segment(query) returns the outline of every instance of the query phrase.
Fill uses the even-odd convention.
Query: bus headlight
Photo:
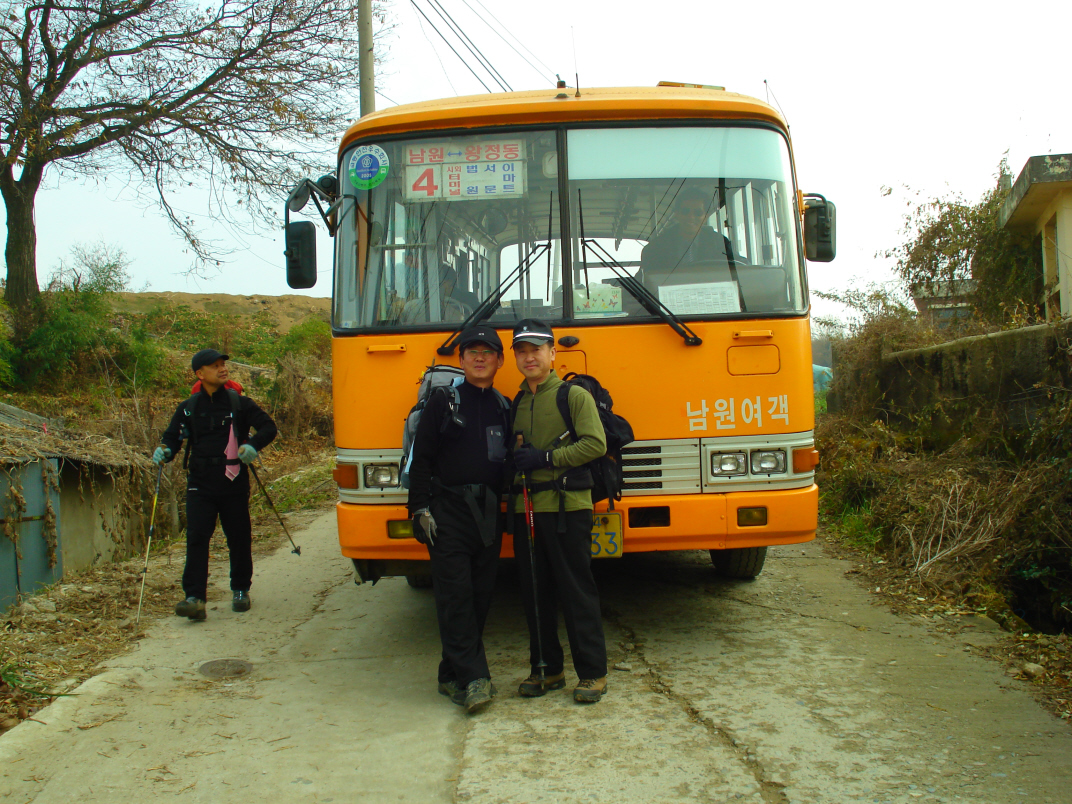
[[[750,453],[751,474],[778,474],[786,472],[786,454],[784,450],[755,450]]]
[[[364,478],[364,486],[367,488],[382,488],[395,487],[399,486],[399,468],[397,464],[367,464],[363,466]]]
[[[712,475],[726,477],[724,476],[746,475],[746,457],[744,452],[735,452],[733,453],[713,453],[711,457],[711,469]]]

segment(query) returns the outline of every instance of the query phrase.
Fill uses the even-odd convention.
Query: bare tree
[[[169,200],[177,188],[202,183],[212,188],[219,215],[240,212],[235,221],[271,220],[276,198],[263,202],[259,191],[287,187],[323,159],[325,137],[335,137],[355,115],[358,78],[357,0],[143,0],[0,0],[0,191],[8,214],[6,299],[13,309],[25,310],[38,294],[34,205],[46,169],[53,165],[65,175],[113,175],[124,172],[153,198],[202,264],[217,255]],[[375,6],[380,35],[386,30],[383,5]]]

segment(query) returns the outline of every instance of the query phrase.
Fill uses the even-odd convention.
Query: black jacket
[[[189,456],[188,490],[214,494],[241,493],[249,490],[249,477],[247,468],[240,463],[240,474],[233,480],[228,480],[225,475],[224,454],[228,440],[232,414],[232,405],[226,389],[222,387],[211,396],[204,390],[179,405],[161,439],[161,443],[172,451],[172,459],[178,454],[185,438]],[[248,443],[259,452],[274,440],[278,430],[270,416],[248,397],[239,395],[239,406],[235,423],[235,432],[238,445]],[[250,428],[256,429],[255,435],[250,435]],[[187,415],[188,406],[195,409]]]
[[[738,261],[737,256],[733,254],[732,246],[729,240],[709,226],[702,227],[693,238],[683,236],[679,233],[677,224],[669,227],[650,241],[643,249],[641,257],[641,278],[647,285],[658,284],[657,277],[667,276],[680,267],[699,261]]]
[[[408,505],[410,513],[427,507],[435,491],[432,482],[433,477],[445,486],[451,487],[472,484],[486,485],[501,494],[505,478],[504,465],[507,455],[507,439],[510,431],[509,412],[504,409],[499,395],[491,388],[483,389],[463,381],[458,387],[460,398],[459,410],[464,419],[464,428],[450,421],[448,406],[449,391],[438,390],[433,394],[421,416],[414,438]]]

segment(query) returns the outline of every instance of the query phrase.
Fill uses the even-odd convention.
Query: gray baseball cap
[[[540,320],[530,318],[521,320],[514,328],[513,333],[512,346],[520,342],[525,342],[537,345],[547,343],[554,344],[554,336],[552,328]]]

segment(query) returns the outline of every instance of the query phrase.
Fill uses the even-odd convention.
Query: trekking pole
[[[530,562],[532,581],[534,617],[536,628],[538,659],[537,667],[540,683],[542,690],[546,677],[546,664],[543,653],[542,638],[537,591],[537,574],[535,564],[534,527],[534,511],[529,491],[529,485],[527,473],[522,472],[524,505],[528,530],[528,538]],[[519,433],[518,438],[520,444],[522,437]]]
[[[251,462],[248,466],[262,491],[272,510],[276,515],[293,548],[291,552],[299,556],[301,555],[301,548],[296,545],[288,530],[282,517],[277,510],[260,478],[257,473],[254,465]]]
[[[142,608],[148,561],[150,548],[155,525],[155,513],[157,505],[164,465],[162,461],[159,466],[154,493],[150,523],[146,547],[145,558],[143,567],[135,626],[134,632],[137,633],[140,622],[140,615]]]

